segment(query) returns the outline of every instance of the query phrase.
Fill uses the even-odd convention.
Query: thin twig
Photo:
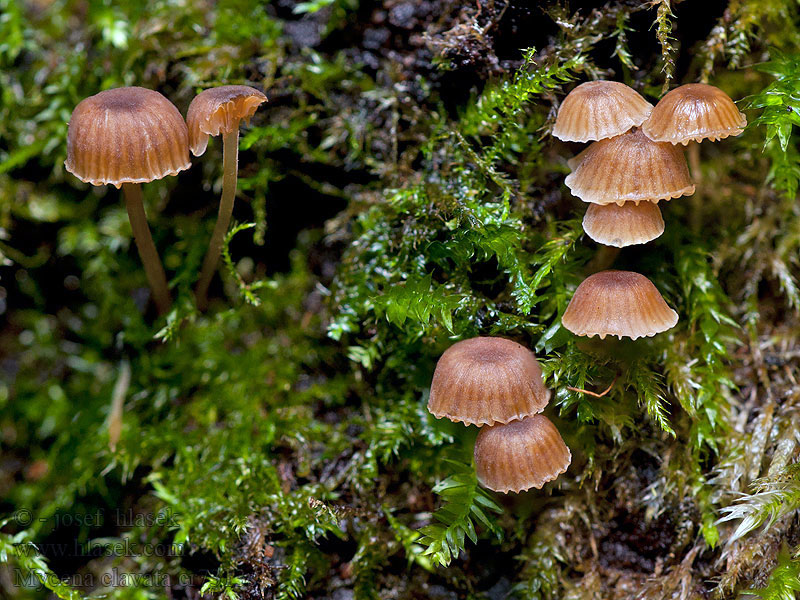
[[[109,446],[112,452],[114,452],[122,431],[124,402],[131,380],[131,369],[128,360],[122,360],[120,364],[120,371],[112,393],[112,399],[108,422],[109,442]]]
[[[598,393],[583,389],[579,388],[571,387],[566,388],[571,391],[583,393],[597,398],[602,398],[610,392],[617,380],[619,375],[616,375],[611,383],[602,393]]]

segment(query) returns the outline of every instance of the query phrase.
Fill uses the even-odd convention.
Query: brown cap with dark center
[[[649,116],[653,106],[634,90],[623,83],[599,80],[583,83],[572,90],[561,104],[553,131],[553,135],[561,140],[581,142],[603,139],[620,135],[635,126],[640,126]]]
[[[522,345],[507,339],[491,337],[479,337],[458,342],[445,351],[437,365],[431,386],[428,409],[437,418],[446,417],[452,421],[480,426],[486,424],[505,423],[542,411],[549,401],[550,393],[544,386],[541,369],[533,353]]]
[[[97,185],[111,184],[119,188],[124,183],[143,183],[175,174],[190,167],[187,126],[177,108],[158,92],[138,87],[125,87],[104,91],[81,101],[73,111],[68,127],[66,169],[82,181]]]
[[[597,334],[602,340],[606,335],[632,338],[649,337],[672,328],[678,322],[678,314],[668,306],[659,292],[649,279],[636,272],[608,270],[591,275],[578,286],[562,318],[562,323],[565,328],[577,335],[591,337]]]
[[[543,415],[537,414],[511,423],[482,428],[477,437],[474,450],[477,477],[481,485],[495,491],[505,493],[523,491],[532,488],[540,488],[546,483],[555,479],[562,473],[566,472],[571,461],[571,453],[553,423]]]
[[[622,205],[612,204],[606,205],[590,204],[583,219],[583,226],[584,230],[590,238],[599,243],[620,248],[636,244],[643,244],[659,237],[664,232],[665,226],[660,210],[657,204],[650,202],[627,202]]]
[[[642,125],[642,129],[649,138],[655,141],[686,145],[693,140],[699,142],[706,138],[714,141],[741,134],[747,123],[745,115],[740,112],[730,97],[717,87],[705,84],[686,84],[670,91],[657,104],[647,121]]]
[[[586,202],[604,205],[615,203],[621,205],[629,201],[657,201],[693,194],[695,189],[691,179],[682,149],[667,143],[652,142],[641,130],[637,129],[616,137],[595,142],[568,163],[575,170],[566,177],[565,183],[574,195]]]
[[[207,89],[196,96],[190,104],[187,114],[187,122],[189,129],[189,139],[192,152],[195,156],[200,156],[205,152],[209,137],[227,133],[239,127],[240,120],[249,121],[261,103],[268,101],[266,95],[250,86],[232,85]]]

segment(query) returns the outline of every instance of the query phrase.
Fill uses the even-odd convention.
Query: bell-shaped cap
[[[590,204],[583,219],[583,229],[591,239],[601,244],[622,248],[627,246],[646,243],[659,237],[664,232],[665,226],[660,210],[657,204],[650,202],[627,202],[620,206],[616,204],[604,205]]]
[[[559,109],[553,132],[554,136],[564,141],[584,142],[618,136],[643,123],[651,113],[653,106],[634,90],[621,82],[597,80],[581,84],[572,90],[563,101]]]
[[[586,202],[604,205],[615,203],[622,206],[625,202],[658,201],[693,194],[695,190],[682,149],[667,143],[652,142],[639,128],[616,137],[595,142],[568,163],[574,170],[565,178],[565,183],[574,195]]]
[[[563,326],[576,335],[592,337],[596,335],[603,339],[606,335],[636,339],[642,337],[649,337],[672,328],[678,322],[678,314],[668,306],[659,292],[652,282],[644,276],[635,272],[608,270],[591,275],[578,286],[562,318]]]
[[[477,437],[474,450],[474,455],[477,477],[481,485],[494,491],[503,493],[524,491],[533,488],[539,489],[546,483],[555,479],[567,470],[571,460],[571,453],[553,423],[545,415],[537,414],[511,423],[482,428]]]
[[[478,337],[458,342],[446,350],[438,362],[433,377],[427,409],[436,417],[478,426],[505,423],[542,411],[548,403],[550,395],[543,382],[541,369],[533,353],[522,345],[507,339],[492,337]]]
[[[80,180],[96,185],[112,184],[118,188],[124,183],[144,183],[177,173],[190,167],[187,126],[177,108],[158,92],[138,87],[124,87],[104,91],[83,100],[74,109],[68,127],[66,169]]]
[[[241,120],[248,122],[261,103],[268,101],[266,95],[252,87],[239,85],[231,85],[207,89],[200,93],[192,100],[187,113],[187,122],[189,130],[189,141],[192,152],[195,156],[200,156],[205,152],[209,136],[215,136],[228,133],[238,128]]]
[[[687,84],[671,90],[657,104],[647,121],[642,126],[643,132],[654,141],[686,145],[693,140],[699,142],[705,139],[716,141],[727,137],[741,134],[747,123],[745,115],[740,112],[730,97],[719,88],[706,84]]]
[[[590,150],[592,150],[592,143],[575,156],[567,160],[567,165],[571,171],[575,171],[577,168],[586,157],[586,156],[590,154]]]

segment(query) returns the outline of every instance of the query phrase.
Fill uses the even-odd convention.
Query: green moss
[[[453,45],[453,39],[477,39],[503,53],[502,36],[521,35],[503,19],[526,17],[486,2],[401,18],[406,2],[376,7],[340,0],[298,3],[292,10],[267,3],[53,3],[33,6],[0,0],[0,250],[8,265],[0,282],[8,293],[0,395],[0,432],[7,455],[0,480],[9,512],[25,508],[37,516],[33,522],[5,521],[0,534],[0,560],[33,575],[61,599],[106,592],[62,583],[51,576],[120,566],[139,576],[169,575],[187,595],[199,591],[230,598],[329,596],[342,587],[361,599],[409,595],[442,585],[465,597],[482,597],[495,585],[524,598],[612,597],[619,580],[659,599],[679,580],[699,594],[792,597],[797,568],[797,536],[796,403],[798,278],[797,151],[797,30],[790,3],[732,2],[720,20],[706,16],[707,34],[693,49],[679,45],[686,5],[663,2],[645,8],[625,2],[576,12],[553,2],[539,15],[552,29],[497,63],[485,82],[474,53]],[[624,250],[616,265],[647,274],[681,315],[678,327],[651,340],[579,340],[561,326],[561,316],[598,249],[581,230],[582,205],[562,187],[566,160],[575,149],[547,136],[558,99],[573,81],[599,76],[627,81],[650,95],[679,80],[711,79],[745,102],[751,124],[743,136],[696,150],[697,195],[663,204],[668,232],[642,250]],[[211,312],[198,313],[191,292],[210,231],[222,166],[215,143],[188,174],[144,186],[148,214],[177,299],[172,314],[157,320],[143,309],[146,283],[116,191],[83,187],[62,170],[66,124],[74,104],[101,89],[128,83],[160,88],[184,111],[195,90],[211,85],[248,82],[265,87],[270,101],[242,131],[240,195]],[[555,397],[548,411],[574,454],[572,469],[544,491],[506,498],[479,488],[470,462],[474,430],[434,419],[425,408],[435,360],[454,340],[476,335],[505,335],[535,348]],[[178,544],[179,556],[136,555],[64,565],[45,557],[48,543],[74,534],[56,526],[57,516],[111,511],[121,505],[164,517],[158,524],[78,528],[76,538]],[[161,591],[140,581],[109,596],[149,597]],[[446,48],[447,73],[430,68],[434,48]],[[758,68],[730,70],[768,55],[773,59]]]

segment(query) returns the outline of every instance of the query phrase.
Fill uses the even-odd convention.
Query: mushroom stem
[[[196,289],[196,299],[198,308],[203,311],[207,306],[207,293],[212,279],[216,270],[224,239],[230,223],[237,186],[238,160],[238,139],[239,135],[238,126],[231,131],[223,135],[223,185],[217,221],[204,259],[200,277]]]
[[[170,310],[171,300],[165,273],[150,232],[143,204],[141,186],[137,183],[124,183],[122,187],[129,219],[132,227],[134,238],[159,313],[163,315]]]
[[[702,200],[703,190],[703,178],[700,159],[700,143],[695,141],[690,141],[687,150],[688,160],[692,177],[696,187],[695,192],[691,197],[691,201],[692,209],[690,219],[691,228],[694,233],[698,233],[702,230],[703,212],[704,204]]]
[[[608,246],[600,244],[599,247],[594,256],[587,265],[587,272],[593,274],[607,269],[613,264],[620,252],[620,248]]]

